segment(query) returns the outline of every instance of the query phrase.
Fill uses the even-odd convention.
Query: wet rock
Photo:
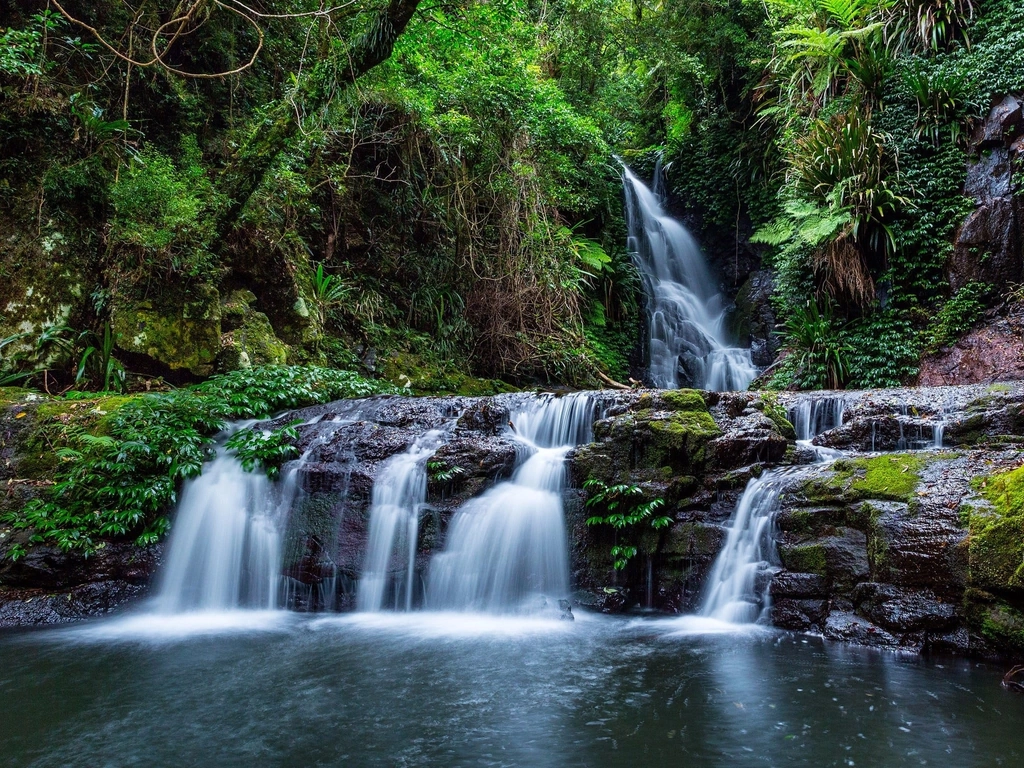
[[[782,598],[772,602],[770,614],[772,624],[780,628],[796,631],[807,631],[821,627],[823,621],[828,614],[828,601],[817,599],[802,599]]]
[[[1014,303],[993,314],[951,346],[922,359],[918,382],[925,386],[967,383],[982,383],[1003,382],[1024,379],[1024,303]]]
[[[106,615],[135,603],[147,596],[148,592],[146,585],[121,581],[103,581],[81,585],[66,592],[48,593],[37,590],[9,591],[0,591],[0,628],[53,625],[69,623]]]
[[[869,582],[859,584],[853,593],[860,614],[872,622],[894,632],[905,633],[923,630],[936,631],[952,629],[958,619],[954,605],[940,601],[932,590],[900,587],[894,585]]]
[[[819,598],[827,596],[829,592],[829,587],[827,579],[821,575],[810,573],[798,573],[786,571],[781,571],[774,576],[771,582],[770,591],[772,598]]]
[[[899,648],[913,643],[914,638],[900,638],[862,618],[853,613],[833,610],[826,619],[822,634],[828,639],[854,643],[868,646],[886,648]]]

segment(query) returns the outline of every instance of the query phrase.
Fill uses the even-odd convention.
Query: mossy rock
[[[970,580],[973,585],[986,589],[1020,590],[1024,587],[1024,466],[1007,472],[976,478],[972,484],[989,505],[972,507],[968,511]]]
[[[783,546],[779,547],[779,554],[786,569],[793,572],[812,573],[825,576],[828,572],[825,548],[821,543],[808,543]]]
[[[707,411],[707,405],[700,391],[692,389],[680,389],[676,390],[666,390],[661,393],[661,397],[668,408],[678,411]]]
[[[867,458],[838,460],[832,464],[829,473],[810,478],[799,485],[799,491],[810,500],[820,502],[850,501],[874,499],[909,502],[915,498],[916,490],[921,481],[921,472],[934,457],[910,453],[897,453]]]
[[[76,447],[75,434],[84,433],[97,437],[106,436],[110,433],[109,421],[112,414],[136,396],[115,395],[84,399],[55,399],[43,401],[26,409],[26,417],[31,419],[32,425],[19,447],[17,455],[18,472],[23,477],[34,480],[49,480],[59,460],[57,453],[61,448]]]
[[[240,290],[232,293],[221,308],[221,319],[223,334],[221,338],[221,349],[216,366],[220,371],[225,372],[262,365],[282,365],[288,363],[291,351],[289,347],[277,337],[268,316],[251,308],[250,303],[256,299],[250,291]]]
[[[206,376],[214,372],[214,363],[221,349],[220,304],[217,289],[206,286],[178,302],[170,298],[160,302],[146,300],[115,302],[111,314],[111,323],[118,347],[127,352],[145,356],[175,371],[186,371],[197,376]]]
[[[1024,656],[1024,612],[1021,608],[982,590],[968,589],[964,596],[964,614],[971,629],[991,643],[998,649],[1011,656],[1017,658]]]
[[[689,410],[637,414],[638,427],[647,435],[639,441],[644,449],[644,466],[650,467],[670,465],[689,468],[701,465],[705,461],[707,444],[712,439],[723,433],[707,410]]]
[[[773,422],[780,434],[788,440],[796,440],[796,433],[793,424],[788,420],[786,410],[779,402],[777,396],[774,392],[763,392],[760,397],[751,403],[752,407],[763,412]]]

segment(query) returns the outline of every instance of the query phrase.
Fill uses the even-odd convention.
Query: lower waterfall
[[[183,490],[168,547],[166,563],[155,600],[156,612],[170,614],[199,611],[222,611],[234,609],[272,609],[276,607],[280,582],[281,556],[280,513],[288,505],[287,490],[295,481],[288,477],[277,490],[263,472],[246,472],[238,460],[221,447],[215,460],[205,468],[202,475],[188,482]]]
[[[520,447],[520,463],[510,480],[500,483],[461,507],[450,523],[444,549],[433,557],[429,571],[425,601],[428,609],[478,611],[501,613],[529,610],[569,595],[568,545],[561,494],[565,485],[565,457],[571,448],[590,439],[596,404],[590,395],[583,393],[561,397],[545,396],[529,401],[510,413],[510,429],[514,431]]]

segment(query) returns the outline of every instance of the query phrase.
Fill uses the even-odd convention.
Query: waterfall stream
[[[649,378],[658,389],[685,386],[721,391],[746,389],[758,372],[752,362],[750,350],[733,346],[728,338],[725,299],[718,290],[699,246],[683,225],[665,212],[660,194],[661,170],[660,163],[655,175],[655,189],[650,189],[625,166],[623,172],[626,197],[626,213],[629,239],[628,248],[643,279],[647,301],[649,346]]]
[[[287,478],[276,490],[263,472],[246,472],[238,460],[221,447],[216,458],[199,477],[188,482],[183,491],[168,546],[167,560],[155,601],[156,612],[170,614],[201,611],[212,612],[242,608],[271,609],[276,608],[281,564],[280,512],[289,505],[289,489],[294,487],[294,478]]]
[[[510,480],[500,483],[462,507],[451,521],[444,550],[435,555],[431,564],[427,592],[427,605],[434,609],[512,612],[540,607],[548,598],[558,600],[569,593],[567,541],[562,498],[565,481],[565,456],[571,448],[590,439],[595,407],[590,395],[583,393],[557,398],[547,395],[511,413],[511,421],[520,444],[520,463]]]
[[[419,519],[426,502],[427,488],[426,461],[442,443],[445,433],[440,430],[431,430],[418,438],[406,452],[390,457],[373,486],[369,536],[365,567],[358,586],[357,609],[364,611],[379,611],[390,605],[401,606],[411,611],[415,581],[415,566]],[[393,579],[392,560],[404,560],[404,578]],[[393,600],[387,591],[390,584],[394,590]]]

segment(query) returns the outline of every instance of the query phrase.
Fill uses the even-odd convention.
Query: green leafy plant
[[[623,484],[609,485],[595,478],[591,478],[584,482],[584,488],[589,491],[589,496],[585,504],[587,508],[605,513],[591,516],[585,521],[588,526],[609,525],[618,533],[632,529],[646,522],[652,529],[661,529],[671,524],[672,518],[668,516],[653,516],[655,512],[664,507],[665,503],[663,498],[646,499],[643,489],[635,485]],[[637,554],[637,547],[632,544],[621,544],[617,542],[611,549],[614,568],[619,571],[626,567],[630,559]]]
[[[794,308],[784,325],[783,342],[795,361],[797,382],[804,388],[820,389],[841,387],[847,375],[848,357],[853,348],[841,338],[833,319],[831,304],[826,304],[824,310],[819,309],[817,302],[809,300],[802,306]]]
[[[89,342],[80,355],[75,380],[76,384],[88,381],[102,391],[124,391],[126,384],[126,372],[122,363],[114,356],[115,340],[110,323],[105,323],[101,337],[90,332],[82,333],[79,339]]]
[[[246,471],[253,471],[262,468],[270,479],[278,479],[282,464],[298,456],[298,450],[295,444],[299,436],[295,427],[302,422],[298,420],[273,430],[250,428],[242,430],[231,436],[225,444],[227,449],[233,452],[240,461]]]
[[[312,367],[266,366],[214,377],[195,387],[133,397],[103,419],[105,435],[73,430],[66,438],[55,473],[55,484],[19,511],[6,514],[5,521],[20,529],[31,529],[33,543],[50,542],[65,550],[79,550],[88,555],[103,545],[105,539],[133,536],[140,545],[154,542],[170,528],[165,514],[175,501],[180,482],[198,475],[210,454],[213,435],[222,430],[228,420],[268,417],[279,411],[347,397],[362,397],[396,390],[391,386],[361,378],[352,372]],[[291,426],[265,437],[255,431],[238,436],[233,446],[252,469],[261,463],[270,473],[291,455],[294,430]]]
[[[316,305],[321,329],[326,325],[329,310],[334,307],[339,306],[350,298],[354,288],[336,276],[326,273],[322,263],[317,265],[317,267],[313,275],[313,295]]]
[[[450,465],[446,462],[442,461],[428,461],[426,465],[429,478],[432,482],[443,483],[450,483],[460,478],[466,474],[466,470],[458,465]]]

